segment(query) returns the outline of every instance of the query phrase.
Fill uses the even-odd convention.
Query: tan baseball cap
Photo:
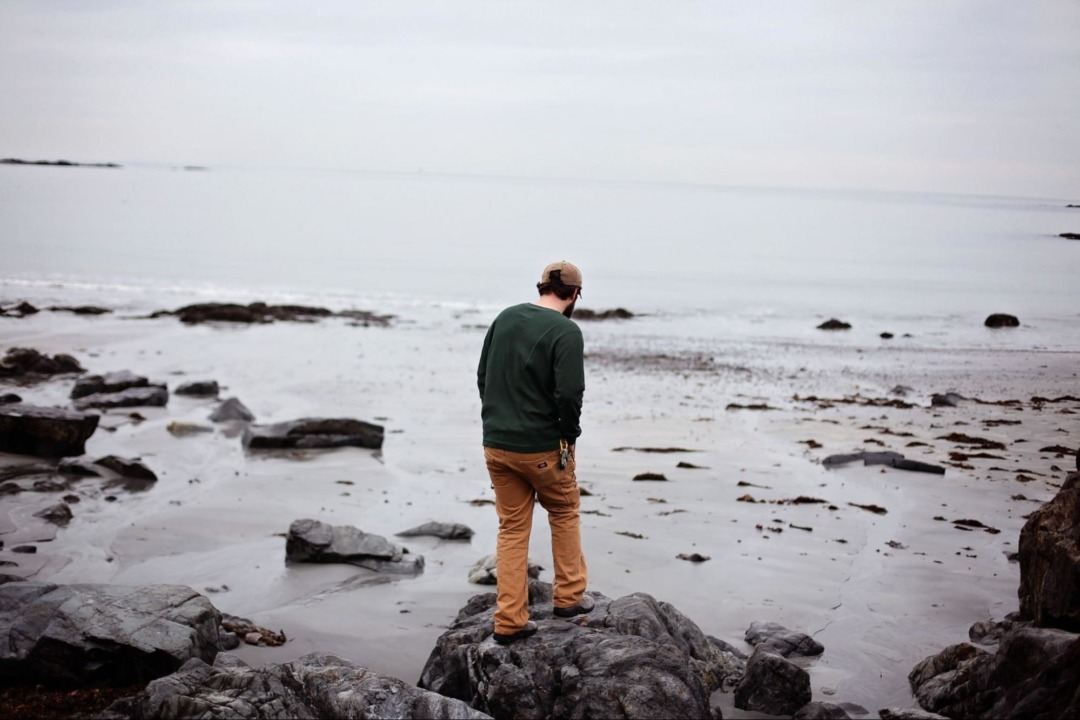
[[[563,284],[582,288],[582,276],[578,267],[566,261],[559,261],[547,265],[543,271],[540,281],[537,285],[541,285],[552,282],[552,274],[557,273]]]

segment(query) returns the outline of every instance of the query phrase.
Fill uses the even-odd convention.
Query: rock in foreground
[[[290,562],[331,563],[346,563],[376,571],[400,574],[415,574],[421,572],[424,566],[423,556],[409,554],[408,550],[388,541],[382,536],[366,533],[354,527],[346,526],[334,526],[312,519],[299,519],[290,525],[286,543],[286,560]]]
[[[153,682],[137,695],[114,702],[101,717],[109,720],[175,717],[240,718],[384,718],[462,720],[489,718],[460,701],[443,697],[357,665],[328,653],[311,653],[291,662],[252,668],[232,654],[219,654],[212,666],[198,659],[189,660],[177,673]]]
[[[1032,514],[1021,531],[1019,545],[1020,576],[1019,595],[1021,617],[1033,620],[1037,626],[1060,628],[1080,633],[1080,473],[1072,473],[1066,479],[1056,496],[1048,503]]]
[[[462,701],[497,718],[710,718],[709,693],[737,681],[744,663],[712,642],[695,624],[670,605],[640,593],[613,600],[593,592],[596,605],[591,613],[568,620],[554,617],[550,584],[530,581],[530,618],[540,626],[537,634],[504,647],[491,639],[495,593],[479,595],[470,599],[448,631],[441,636],[422,673],[419,686]]]
[[[53,408],[40,407],[20,403],[0,406],[0,451],[45,457],[57,457],[81,455],[85,452],[85,442],[96,430],[99,419],[98,415]]]
[[[161,585],[138,587],[114,585],[61,585],[33,582],[10,582],[0,586],[0,677],[14,683],[38,683],[67,686],[99,684],[120,685],[144,682],[173,672],[191,657],[211,661],[222,648],[219,613],[207,599],[185,586]]]
[[[811,701],[812,694],[809,674],[764,642],[756,646],[747,663],[745,672],[735,692],[735,704],[737,708],[776,715],[791,715]]]
[[[298,420],[270,425],[251,425],[245,431],[243,440],[245,446],[254,449],[282,449],[295,448],[299,449],[332,448],[350,446],[372,449],[381,449],[385,432],[383,426],[352,419],[332,419],[306,418]]]

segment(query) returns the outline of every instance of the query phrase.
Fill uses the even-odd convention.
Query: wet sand
[[[916,661],[966,637],[971,623],[1016,610],[1019,566],[1009,561],[1026,515],[1050,498],[1076,459],[1040,451],[1041,447],[1077,447],[1076,401],[1036,404],[1031,398],[1077,395],[1080,352],[973,348],[817,334],[806,339],[686,340],[654,333],[656,319],[583,325],[587,344],[587,391],[579,453],[579,482],[593,494],[583,499],[583,537],[593,590],[614,597],[640,591],[672,603],[706,632],[740,646],[749,622],[768,619],[814,635],[826,647],[823,657],[806,661],[816,700],[857,703],[869,709],[914,705],[905,678]],[[19,563],[4,571],[51,582],[181,583],[207,594],[219,609],[285,632],[290,641],[278,649],[243,646],[236,652],[248,662],[286,661],[318,648],[415,682],[436,639],[471,595],[493,589],[467,583],[468,567],[495,549],[496,521],[493,507],[469,502],[492,497],[483,464],[474,370],[487,317],[475,311],[417,307],[388,327],[352,327],[343,319],[239,327],[182,325],[173,318],[79,317],[57,312],[0,321],[3,346],[72,353],[91,373],[127,369],[173,387],[187,380],[216,379],[266,423],[313,416],[348,417],[383,423],[387,432],[384,449],[246,453],[234,429],[207,421],[216,401],[172,395],[166,408],[105,411],[86,455],[140,457],[160,478],[143,491],[106,489],[98,478],[75,479],[67,491],[80,496],[71,523],[60,529],[32,517],[66,493],[28,492],[0,498],[0,559]],[[292,521],[306,516],[387,536],[430,520],[464,523],[477,532],[470,542],[418,538],[396,539],[427,559],[424,573],[414,578],[388,577],[344,565],[284,565],[284,534]],[[947,468],[944,476],[853,463],[829,470],[820,463],[828,454],[888,450]],[[0,383],[32,404],[68,406],[72,377],[25,386]],[[949,453],[981,451],[941,438],[955,432],[1001,442],[1006,448],[951,466]],[[538,508],[531,555],[545,568],[551,568],[545,517]],[[1018,399],[1018,406],[967,401],[954,408],[930,407],[930,394],[947,391],[993,403]],[[174,420],[214,426],[214,432],[174,438],[165,428]],[[904,400],[911,408],[852,402],[821,403],[855,396],[876,401]],[[730,695],[718,697],[727,717],[755,717],[733,709]],[[14,554],[10,548],[26,542],[38,545],[37,555]],[[681,553],[709,556],[702,564],[675,559]],[[633,481],[644,472],[661,473],[667,481]],[[898,383],[913,388],[904,399],[889,393]],[[974,519],[999,533],[954,524]],[[770,410],[727,409],[730,404],[771,406]],[[0,454],[4,466],[30,459]],[[785,504],[802,495],[824,503]],[[641,448],[681,448],[688,452],[645,452]],[[885,508],[880,515],[851,504]]]

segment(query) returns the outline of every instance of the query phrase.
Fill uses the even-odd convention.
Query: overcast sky
[[[764,186],[908,190],[1080,198],[1080,2],[1073,0],[746,1],[482,2],[467,0],[360,2],[355,0],[269,1],[1,0],[0,10],[0,157],[242,166],[290,166],[665,181]]]

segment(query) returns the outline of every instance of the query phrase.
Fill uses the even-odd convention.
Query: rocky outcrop
[[[811,701],[812,694],[809,673],[766,644],[757,644],[746,665],[745,672],[735,690],[735,708],[777,715],[791,715]]]
[[[0,317],[23,318],[40,312],[37,308],[25,300],[14,305],[8,306],[0,306]]]
[[[1026,622],[1017,624],[1003,636],[995,655],[965,643],[952,646],[916,665],[908,677],[919,705],[928,710],[953,718],[1048,720],[1080,716],[1080,635],[1056,629],[1035,627]]]
[[[710,718],[709,693],[736,682],[744,667],[741,660],[717,647],[695,624],[670,605],[641,593],[613,599],[592,592],[596,604],[591,613],[568,620],[554,617],[550,584],[530,580],[529,614],[539,627],[537,634],[504,647],[491,639],[495,593],[473,596],[461,610],[449,630],[440,637],[423,670],[419,686],[465,702],[497,718],[599,717],[608,718]]]
[[[985,327],[993,328],[1018,327],[1020,323],[1019,319],[1014,315],[1003,313],[995,313],[988,316],[984,322]]]
[[[372,449],[381,449],[385,432],[383,426],[352,419],[333,419],[305,418],[298,420],[269,425],[252,425],[246,428],[243,438],[244,446],[253,449],[301,449],[332,448],[350,446]]]
[[[58,354],[50,357],[34,349],[24,348],[10,348],[0,362],[0,377],[26,379],[35,376],[49,376],[68,373],[81,373],[85,371],[74,357],[66,354]]]
[[[784,657],[797,657],[816,656],[824,653],[824,647],[818,642],[807,634],[790,630],[778,623],[761,621],[756,621],[751,623],[745,634],[745,641],[753,646],[763,643],[776,651]]]
[[[465,540],[470,540],[474,533],[472,529],[464,525],[457,523],[428,522],[414,528],[399,532],[394,535],[401,537],[426,536],[432,536],[444,539]]]
[[[98,415],[53,408],[46,408],[19,403],[0,405],[0,451],[13,453],[46,457],[56,457],[80,455],[84,453],[86,440],[96,431],[99,419]]]
[[[1080,473],[1072,473],[1066,479],[1056,496],[1030,516],[1020,534],[1019,546],[1020,576],[1019,594],[1021,618],[1033,620],[1037,626],[1060,628],[1080,633]]]
[[[996,623],[979,622],[973,625],[968,635],[976,642],[999,645],[995,654],[965,642],[952,646],[920,662],[908,676],[913,692],[922,708],[953,718],[1031,718],[1037,720],[1080,716],[1080,609],[1080,472],[1069,475],[1056,497],[1031,516],[1021,532],[1019,558],[1021,565],[1020,612]]]
[[[312,519],[299,519],[290,524],[286,542],[286,562],[328,563],[347,563],[380,572],[399,574],[417,574],[423,570],[424,560],[423,556],[409,554],[409,550],[390,542],[382,536],[366,533],[352,526],[334,526]]]
[[[816,329],[827,330],[847,330],[851,329],[852,325],[844,321],[834,318],[832,318],[816,326]]]
[[[188,325],[209,322],[245,324],[268,323],[279,321],[308,322],[334,316],[349,319],[353,325],[369,326],[374,325],[387,326],[394,317],[361,310],[347,310],[335,313],[327,308],[297,305],[271,305],[264,302],[256,302],[245,305],[234,303],[207,303],[188,305],[173,311],[158,311],[149,316],[153,318],[175,316]]]
[[[10,582],[0,585],[0,674],[6,681],[40,683],[67,686],[98,684],[122,685],[148,681],[175,671],[192,657],[211,662],[222,647],[219,635],[220,615],[207,599],[185,586],[157,585],[138,587],[111,585],[61,585],[33,582]]]
[[[210,665],[198,659],[189,660],[176,674],[156,680],[135,696],[116,701],[99,717],[103,720],[179,717],[236,718],[385,718],[459,720],[477,720],[490,717],[474,710],[464,703],[429,692],[327,653],[311,653],[291,662],[252,668],[233,655],[222,653]]]

